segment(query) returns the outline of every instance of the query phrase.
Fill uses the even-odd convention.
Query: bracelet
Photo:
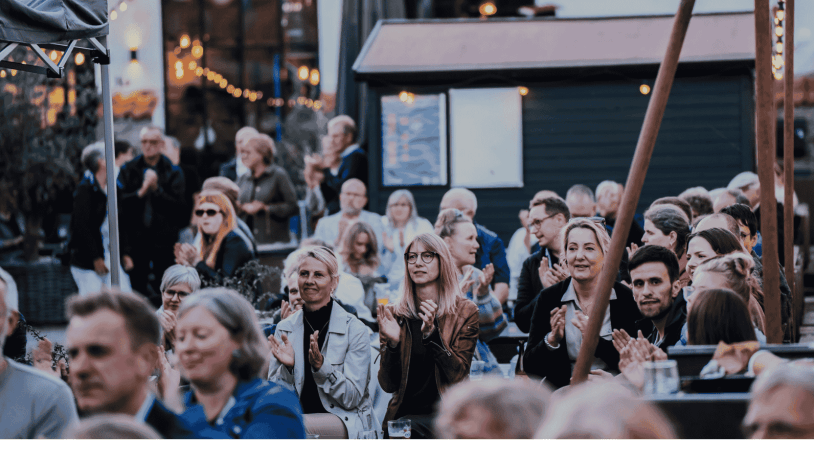
[[[545,344],[548,349],[552,351],[557,350],[559,349],[561,345],[559,343],[556,347],[552,346],[550,342],[549,341],[549,336],[551,335],[550,331],[545,337],[544,340]]]

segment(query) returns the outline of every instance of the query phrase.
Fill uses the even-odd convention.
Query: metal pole
[[[120,287],[120,257],[117,194],[116,179],[114,173],[115,158],[114,149],[112,103],[110,84],[109,65],[100,65],[101,68],[104,130],[106,173],[107,180],[108,214],[110,241],[110,260],[111,286]]]
[[[761,229],[763,244],[762,260],[764,269],[763,276],[764,302],[766,321],[766,334],[768,343],[781,343],[783,336],[781,324],[777,222],[777,215],[774,182],[774,164],[776,153],[772,148],[772,140],[776,135],[776,115],[773,102],[774,94],[773,78],[771,74],[772,23],[770,16],[769,0],[755,0],[755,26],[756,52],[755,56],[756,76],[756,133],[758,164],[758,173],[760,185]]]
[[[666,53],[659,70],[635,152],[613,233],[610,250],[606,255],[593,308],[591,309],[587,332],[584,336],[572,378],[572,385],[586,381],[598,342],[600,329],[607,309],[611,291],[616,278],[630,228],[655,144],[674,78],[681,50],[691,17],[695,0],[682,0],[675,18]]]
[[[794,261],[794,230],[793,225],[794,208],[793,203],[794,181],[794,161],[793,157],[794,141],[793,137],[794,127],[794,74],[793,70],[794,60],[794,10],[795,4],[794,0],[786,0],[785,15],[784,54],[785,58],[784,79],[784,176],[785,187],[784,194],[784,246],[785,274],[793,296],[795,292]],[[798,318],[793,310],[790,316],[790,324],[794,324],[794,334],[793,341],[797,339],[796,335],[797,326],[792,320]],[[791,306],[794,310],[794,301]]]

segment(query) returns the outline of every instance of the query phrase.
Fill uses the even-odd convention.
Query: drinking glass
[[[388,421],[388,434],[391,439],[409,439],[411,436],[411,421],[404,419],[402,420],[398,420]]]
[[[387,305],[390,301],[390,294],[389,285],[385,283],[378,283],[374,285],[374,290],[376,297],[377,305],[377,309]]]
[[[676,360],[666,360],[664,361],[649,361],[644,363],[644,385],[643,392],[646,394],[670,394],[677,393],[680,388],[680,382],[678,373]]]
[[[470,380],[481,380],[484,372],[485,362],[477,360],[473,360],[471,364],[470,371]]]

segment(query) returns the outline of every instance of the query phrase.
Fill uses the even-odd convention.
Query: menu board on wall
[[[443,186],[447,184],[446,94],[424,95],[414,95],[410,94],[406,97],[394,96],[385,96],[381,97],[382,115],[382,186]]]

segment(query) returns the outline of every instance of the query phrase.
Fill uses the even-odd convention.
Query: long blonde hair
[[[378,251],[377,237],[375,232],[371,225],[365,222],[359,221],[354,224],[347,230],[339,252],[344,259],[345,263],[352,269],[361,266],[367,266],[374,270],[379,266],[380,262]],[[353,247],[358,236],[363,233],[368,234],[368,240],[367,249],[360,259],[353,258]]]
[[[209,241],[207,237],[201,232],[202,236],[201,243],[201,250],[200,254],[207,266],[214,269],[220,247],[226,235],[236,228],[236,217],[234,208],[231,202],[223,193],[211,190],[202,191],[198,197],[196,207],[204,203],[212,203],[219,207],[224,217],[220,228],[214,238]]]
[[[439,318],[455,312],[458,299],[463,297],[459,287],[456,268],[451,254],[445,242],[437,235],[430,233],[423,233],[418,235],[406,246],[404,254],[409,253],[416,242],[422,243],[427,251],[436,252],[439,264],[439,276],[437,280],[439,296],[437,316]],[[403,288],[403,294],[395,308],[394,313],[398,316],[413,319],[419,319],[418,313],[419,309],[415,285],[409,274],[409,270],[405,269]]]

